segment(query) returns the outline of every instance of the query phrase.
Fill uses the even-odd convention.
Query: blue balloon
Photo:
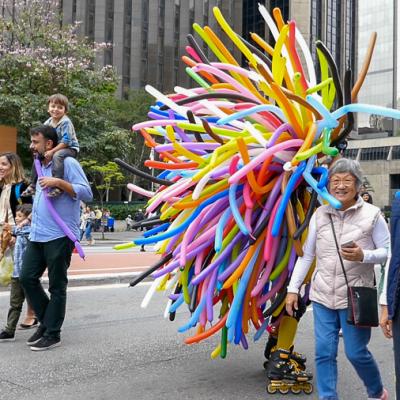
[[[277,237],[279,234],[282,221],[288,204],[290,200],[290,197],[295,188],[296,183],[301,177],[301,176],[305,170],[306,166],[306,162],[302,161],[298,166],[291,176],[288,182],[285,190],[282,197],[281,202],[277,210],[273,223],[271,233],[273,237]]]

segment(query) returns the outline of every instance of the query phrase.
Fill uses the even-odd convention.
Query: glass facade
[[[358,97],[358,101],[361,103],[373,104],[388,107],[396,106],[393,101],[395,88],[394,87],[394,75],[395,71],[394,64],[394,41],[395,35],[393,19],[394,12],[394,0],[381,0],[378,2],[368,2],[364,1],[359,3],[358,12],[358,69],[361,69],[365,55],[367,51],[370,36],[373,31],[377,32],[377,41],[368,74]],[[358,114],[358,121],[359,134],[367,133],[373,131],[388,131],[391,135],[393,132],[393,122],[388,119],[371,116],[364,114]]]
[[[270,0],[270,11],[271,15],[274,8],[278,7],[281,11],[283,19],[285,22],[289,20],[290,16],[289,15],[289,1],[285,0]]]
[[[264,20],[258,10],[258,3],[265,5],[265,0],[261,0],[257,2],[253,0],[243,0],[243,23],[242,36],[251,43],[250,34],[252,32],[257,34],[263,38],[265,37],[265,24]]]

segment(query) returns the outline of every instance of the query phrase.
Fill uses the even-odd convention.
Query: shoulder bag
[[[376,287],[349,286],[348,281],[336,236],[331,214],[329,216],[335,243],[347,287],[348,307],[347,322],[358,327],[377,327],[379,324],[378,310],[377,291]]]

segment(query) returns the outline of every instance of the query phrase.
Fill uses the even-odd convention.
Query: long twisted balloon
[[[375,41],[374,35],[361,75],[352,89],[350,70],[346,75],[343,86],[332,57],[322,42],[317,43],[321,81],[317,82],[313,62],[307,46],[293,20],[285,24],[278,8],[273,11],[275,22],[263,5],[258,6],[275,40],[274,48],[255,34],[251,35],[254,44],[247,43],[231,29],[218,8],[214,8],[214,15],[226,36],[248,61],[248,68],[241,67],[219,37],[207,26],[203,28],[194,23],[194,30],[208,47],[213,57],[207,58],[194,38],[190,36],[186,54],[182,59],[187,65],[186,71],[199,86],[189,89],[176,87],[174,93],[167,96],[150,86],[145,89],[158,100],[148,113],[150,120],[133,125],[133,130],[144,137],[146,145],[154,149],[158,156],[156,160],[147,160],[144,165],[160,172],[157,177],[146,176],[161,185],[155,193],[130,184],[129,189],[148,197],[147,213],[157,213],[144,224],[154,227],[130,245],[155,244],[162,257],[159,262],[132,282],[132,287],[150,274],[156,279],[142,304],[146,306],[156,288],[167,291],[169,298],[165,315],[173,319],[177,309],[185,304],[191,313],[190,319],[178,330],[182,332],[197,327],[196,332],[184,342],[191,343],[198,342],[220,331],[222,340],[211,356],[226,356],[228,342],[248,346],[247,337],[251,324],[256,330],[256,340],[265,331],[271,315],[275,317],[274,324],[278,325],[283,314],[285,290],[297,257],[302,255],[302,245],[307,235],[307,225],[317,204],[327,202],[337,209],[342,206],[327,190],[326,160],[337,155],[339,150],[331,143],[342,144],[353,127],[353,112],[365,112],[400,119],[400,111],[354,103],[367,71]],[[120,165],[143,177],[143,172],[116,159]]]

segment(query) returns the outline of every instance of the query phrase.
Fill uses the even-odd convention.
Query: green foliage
[[[59,92],[67,96],[70,102],[68,114],[74,124],[80,144],[80,159],[94,160],[98,166],[119,157],[141,169],[145,159],[149,158],[149,149],[145,146],[142,136],[131,131],[132,124],[146,119],[148,109],[153,100],[144,90],[130,92],[127,99],[121,100],[116,98],[115,94],[118,84],[118,77],[111,65],[100,68],[95,63],[97,53],[102,51],[110,45],[103,43],[91,43],[79,34],[79,24],[61,24],[62,17],[59,12],[59,0],[1,0],[5,18],[0,18],[0,123],[17,127],[18,131],[18,152],[22,158],[25,166],[31,165],[31,155],[29,151],[29,128],[47,120],[47,99],[49,95]],[[147,186],[147,182],[138,182],[136,177],[124,172],[130,181]],[[98,188],[103,195],[108,192],[107,188]]]
[[[125,220],[125,218],[129,215],[133,216],[138,209],[144,209],[145,205],[145,203],[138,203],[134,204],[130,203],[125,205],[126,204],[111,204],[107,203],[102,206],[110,210],[111,214],[111,216],[117,220]],[[97,204],[100,206],[101,208],[101,204]]]
[[[100,198],[100,202],[102,203],[105,196],[105,201],[108,202],[109,196],[109,191],[115,188],[115,186],[125,181],[125,176],[121,173],[117,164],[113,162],[108,162],[104,165],[100,165],[93,159],[88,160],[82,160],[81,164],[90,180],[93,188],[94,187],[98,193]]]
[[[19,134],[19,146],[27,150],[29,139],[28,129],[32,126],[47,119],[47,99],[49,95],[59,92],[67,96],[71,103],[69,114],[75,126],[79,138],[82,143],[82,153],[93,150],[85,144],[96,141],[98,134],[110,130],[115,126],[106,116],[107,104],[113,101],[118,82],[118,78],[113,68],[109,66],[98,68],[95,63],[96,52],[103,50],[108,45],[90,43],[84,38],[78,35],[78,24],[61,26],[58,2],[50,0],[3,0],[6,18],[0,18],[0,123],[17,127]]]

